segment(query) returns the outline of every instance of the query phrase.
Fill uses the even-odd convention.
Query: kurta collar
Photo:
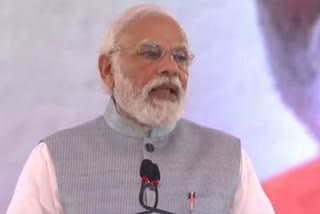
[[[115,102],[112,97],[110,98],[104,114],[104,118],[105,118],[107,124],[113,129],[118,132],[127,136],[136,137],[158,137],[162,136],[167,135],[173,130],[175,126],[167,127],[159,127],[161,126],[154,127],[150,129],[147,129],[136,123],[136,122],[122,116],[118,113],[116,109]]]

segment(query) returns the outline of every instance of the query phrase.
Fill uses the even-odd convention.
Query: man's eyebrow
[[[183,49],[189,50],[189,47],[187,43],[183,42],[181,43],[180,43],[174,46],[174,48]]]
[[[148,39],[145,39],[141,41],[137,44],[140,45],[145,45],[160,46],[156,41]],[[183,49],[189,50],[189,47],[187,43],[186,42],[182,42],[180,43],[179,43],[173,46],[174,48]]]
[[[159,46],[157,42],[149,39],[145,39],[141,41],[137,44],[140,45],[148,45]]]

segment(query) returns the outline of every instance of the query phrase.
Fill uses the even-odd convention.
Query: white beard
[[[118,69],[114,73],[115,82],[115,86],[113,90],[113,95],[117,106],[126,114],[130,117],[136,119],[140,123],[151,127],[156,126],[168,127],[175,125],[175,124],[181,116],[183,109],[185,101],[185,92],[182,87],[180,81],[177,76],[163,76],[159,78],[153,80],[148,83],[143,89],[139,89],[135,87],[133,82],[126,77],[124,75],[122,71]],[[149,93],[151,89],[163,84],[172,84],[178,88],[177,92],[177,99],[174,101],[165,100],[154,98],[150,100]]]

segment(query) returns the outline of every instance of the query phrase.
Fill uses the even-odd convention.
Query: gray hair
[[[160,15],[171,18],[176,21],[176,19],[173,14],[169,11],[157,5],[151,4],[141,4],[128,8],[113,21],[104,36],[100,48],[99,55],[110,55],[114,49],[118,47],[118,39],[121,34],[127,26],[137,19],[150,15]],[[116,72],[120,70],[120,64],[118,54],[111,55],[111,59]],[[106,85],[102,81],[102,85],[106,93],[107,94],[112,95],[111,89]],[[182,28],[181,29],[182,32],[186,39],[186,35]]]
[[[159,6],[151,4],[141,4],[143,5],[139,5],[131,7],[125,10],[118,18],[113,21],[105,35],[103,39],[102,43],[100,47],[100,55],[104,55],[102,54],[108,55],[113,49],[116,45],[118,41],[117,40],[125,28],[131,23],[137,19],[148,15],[161,15],[172,18],[172,19],[176,20],[172,13],[165,9]]]

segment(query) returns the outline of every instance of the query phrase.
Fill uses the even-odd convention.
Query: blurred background
[[[103,34],[112,20],[127,7],[140,3],[155,3],[172,11],[187,33],[191,48],[196,56],[191,68],[188,90],[188,94],[184,117],[203,125],[220,129],[241,138],[243,147],[251,159],[257,174],[273,203],[281,213],[308,213],[297,211],[311,206],[308,201],[313,200],[313,213],[319,204],[314,199],[320,191],[318,148],[320,140],[319,128],[320,114],[319,76],[320,70],[320,0],[241,0],[211,0],[183,1],[163,0],[159,1],[121,0],[114,1],[108,0],[41,0],[12,0],[1,2],[0,11],[0,181],[0,213],[5,213],[24,163],[32,150],[42,138],[60,129],[71,127],[92,119],[102,114],[109,98],[104,93],[99,81],[97,66],[98,51]],[[287,208],[292,201],[282,202],[281,190],[290,195],[286,190],[281,189],[288,182],[294,186],[309,183],[312,194],[295,192],[296,198],[303,198],[302,202],[296,202],[300,208]],[[311,169],[306,172],[302,169],[311,165]],[[311,181],[305,180],[305,174]]]

